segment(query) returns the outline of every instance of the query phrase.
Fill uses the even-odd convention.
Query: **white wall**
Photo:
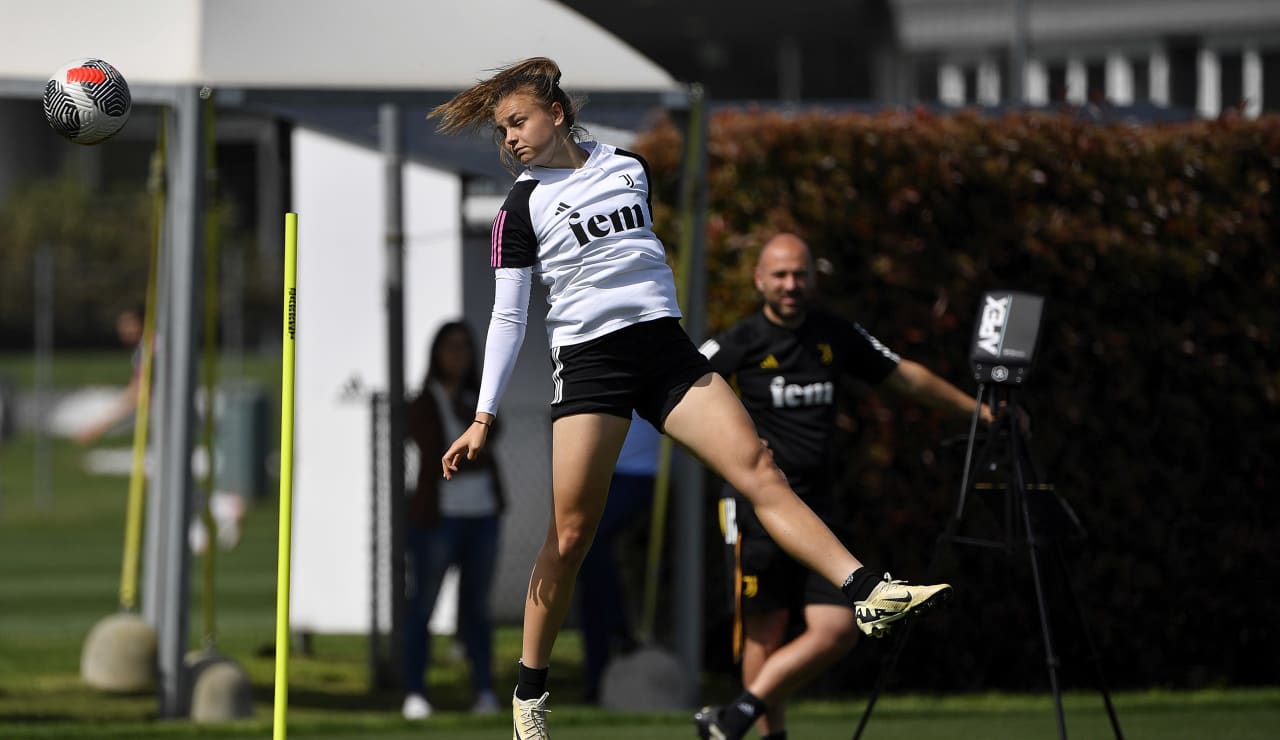
[[[293,132],[293,206],[299,217],[295,427],[295,458],[291,614],[293,630],[319,632],[365,632],[370,628],[371,486],[369,391],[386,389],[386,326],[384,304],[383,162],[379,153],[304,128]],[[412,163],[405,169],[405,368],[407,388],[414,389],[425,371],[427,343],[438,325],[462,313],[460,179],[451,173]]]

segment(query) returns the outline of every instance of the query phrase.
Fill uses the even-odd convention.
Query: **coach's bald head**
[[[811,297],[814,283],[812,258],[807,244],[797,235],[783,232],[772,237],[761,250],[754,274],[755,284],[764,301],[764,312],[767,318],[774,323],[791,328],[797,327],[803,322]]]

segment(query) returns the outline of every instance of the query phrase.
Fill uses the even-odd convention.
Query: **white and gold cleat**
[[[550,692],[545,692],[539,699],[521,700],[513,696],[512,700],[513,718],[513,740],[548,740],[549,736],[547,731],[546,718],[547,711],[546,704]]]
[[[893,623],[908,617],[913,617],[925,614],[946,601],[952,593],[952,587],[947,584],[925,585],[910,585],[903,581],[893,579],[886,573],[883,581],[874,588],[865,600],[855,602],[854,607],[859,629],[865,634],[872,637],[880,637],[887,633]]]

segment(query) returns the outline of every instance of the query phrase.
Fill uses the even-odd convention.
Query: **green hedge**
[[[1276,239],[1280,234],[1280,118],[1158,126],[1100,125],[1060,115],[1022,114],[995,119],[975,115],[775,113],[739,111],[718,113],[710,119],[708,248],[710,330],[717,331],[757,306],[750,278],[758,245],[778,229],[797,231],[831,267],[821,282],[828,303],[861,323],[904,356],[923,362],[969,391],[967,348],[982,291],[1010,287],[1047,296],[1040,355],[1022,400],[1032,418],[1032,443],[1041,468],[1082,519],[1091,539],[1064,548],[1079,599],[1112,681],[1120,686],[1276,683],[1280,602],[1272,594],[1280,539],[1271,531],[1280,517],[1280,369]],[[963,444],[943,444],[967,426],[877,395],[858,394],[855,406],[863,428],[851,438],[846,480],[859,554],[908,577],[922,575],[958,492]],[[960,589],[947,619],[922,623],[906,650],[902,680],[919,687],[1043,686],[1045,669],[1025,550],[1009,556],[956,547],[945,573]],[[677,202],[681,132],[660,123],[635,145],[654,167],[656,203]],[[1089,685],[1084,644],[1068,608],[1056,600],[1052,611],[1067,681]],[[866,685],[875,668],[875,651],[860,650],[843,680]],[[659,205],[654,218],[668,246],[679,244],[673,209]]]

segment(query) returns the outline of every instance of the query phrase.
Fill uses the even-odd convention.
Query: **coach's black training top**
[[[701,346],[714,368],[734,385],[763,438],[767,441],[782,471],[824,471],[831,461],[839,377],[847,375],[875,385],[881,382],[897,367],[900,358],[857,324],[823,310],[810,310],[801,326],[793,330],[772,323],[759,310]]]

